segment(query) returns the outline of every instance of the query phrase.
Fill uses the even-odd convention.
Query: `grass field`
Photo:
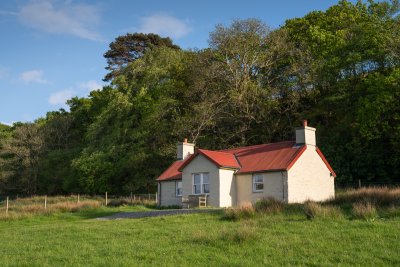
[[[346,215],[337,217],[308,220],[302,209],[295,207],[283,212],[262,213],[248,219],[226,220],[222,211],[206,214],[196,214],[150,218],[106,221],[94,219],[120,211],[140,211],[149,209],[142,206],[124,206],[116,208],[98,207],[94,209],[34,216],[16,220],[0,220],[0,260],[1,266],[124,266],[255,266],[266,265],[347,266],[351,265],[368,266],[400,266],[400,215],[389,216],[379,215],[372,219],[354,219]]]

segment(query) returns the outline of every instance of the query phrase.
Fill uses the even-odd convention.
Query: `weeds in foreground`
[[[318,218],[328,218],[332,219],[341,218],[343,217],[343,215],[340,209],[340,208],[334,206],[326,205],[326,206],[316,202],[310,201],[306,201],[303,206],[305,215],[306,215],[306,218],[310,220]]]
[[[257,226],[250,221],[246,221],[240,224],[237,228],[228,228],[220,230],[214,234],[201,230],[194,232],[191,236],[190,242],[192,242],[204,245],[213,245],[218,243],[221,241],[229,243],[234,243],[239,244],[256,239],[257,237]]]
[[[256,211],[254,207],[251,203],[245,203],[240,206],[241,207],[235,208],[228,208],[224,210],[224,214],[223,219],[228,220],[236,221],[242,219],[247,219],[255,217]]]
[[[361,202],[357,202],[359,203],[354,203],[352,206],[352,214],[354,218],[359,219],[369,220],[373,219],[377,217],[377,211],[375,205],[372,204],[368,202],[367,203]]]
[[[255,207],[256,211],[260,213],[270,214],[272,213],[276,214],[277,213],[281,213],[284,211],[286,204],[283,202],[275,199],[275,198],[270,197],[268,198],[264,198],[259,201],[256,202]]]

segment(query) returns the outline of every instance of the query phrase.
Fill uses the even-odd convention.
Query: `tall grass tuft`
[[[359,203],[354,203],[352,206],[352,213],[353,217],[357,219],[361,219],[368,220],[373,219],[377,217],[377,211],[375,205],[372,204],[368,202],[357,202]]]
[[[240,206],[241,207],[235,208],[228,208],[224,210],[224,212],[223,219],[228,220],[236,221],[242,219],[247,219],[252,218],[254,217],[256,212],[254,206],[250,203],[245,203]]]
[[[332,218],[330,219],[337,218],[342,218],[343,216],[342,212],[341,211],[338,207],[330,206],[331,205],[325,206],[320,204],[316,202],[310,201],[306,201],[303,206],[306,217],[310,220],[318,218]]]
[[[260,213],[264,213],[269,214],[273,213],[274,214],[278,213],[282,213],[286,205],[283,202],[271,197],[267,198],[264,198],[256,202],[255,207],[256,211]]]
[[[368,187],[370,188],[349,189],[338,193],[335,198],[327,202],[333,204],[337,204],[341,205],[346,204],[361,203],[369,203],[376,206],[380,207],[387,206],[385,207],[392,206],[400,206],[400,188],[376,187]]]

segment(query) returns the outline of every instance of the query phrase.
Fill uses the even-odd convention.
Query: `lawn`
[[[147,210],[143,207],[126,207],[117,208],[100,207],[92,210],[82,210],[72,213],[56,213],[48,215],[42,215],[16,220],[0,221],[0,235],[1,239],[0,256],[1,266],[184,266],[230,266],[291,265],[324,266],[341,265],[400,266],[400,217],[382,218],[371,220],[355,220],[348,218],[339,218],[307,220],[304,214],[300,212],[281,214],[258,215],[253,218],[234,221],[224,220],[222,212],[149,218],[106,221],[95,220],[96,217],[107,215],[120,211],[130,211]]]

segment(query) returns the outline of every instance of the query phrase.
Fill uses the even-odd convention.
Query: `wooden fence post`
[[[45,195],[44,206],[46,210],[47,208],[47,195]]]
[[[78,194],[77,197],[77,203],[80,203],[80,194]]]
[[[108,194],[106,191],[105,196],[105,204],[107,207],[108,203]]]
[[[158,205],[158,192],[156,192],[155,195],[156,205]]]
[[[7,195],[6,202],[6,214],[8,214],[9,204],[9,198]]]
[[[360,189],[361,187],[361,180],[359,178],[358,183]]]
[[[136,201],[136,196],[134,194],[134,201]]]
[[[132,191],[130,194],[130,197],[131,207],[133,204]]]

